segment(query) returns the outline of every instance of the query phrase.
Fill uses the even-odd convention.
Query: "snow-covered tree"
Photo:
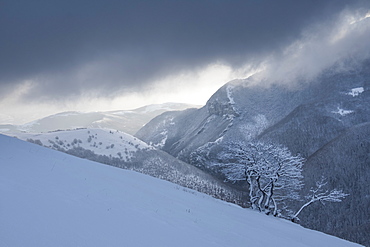
[[[299,199],[299,192],[303,186],[303,177],[301,173],[304,159],[299,156],[294,156],[287,148],[277,145],[269,144],[258,142],[252,142],[248,143],[241,141],[233,141],[224,146],[224,151],[220,153],[219,158],[221,162],[219,164],[227,179],[231,181],[236,181],[245,180],[249,185],[249,194],[251,207],[258,210],[263,211],[267,214],[273,213],[275,216],[285,208],[285,202],[288,200],[295,200]]]
[[[345,193],[341,190],[335,189],[329,191],[329,190],[325,189],[326,184],[327,186],[326,178],[322,176],[321,180],[316,182],[316,187],[312,187],[310,190],[309,195],[306,196],[307,202],[301,206],[301,207],[293,216],[292,221],[295,221],[299,219],[298,216],[302,211],[302,210],[310,205],[315,202],[321,202],[324,206],[326,201],[327,202],[341,202],[345,197],[349,195]]]

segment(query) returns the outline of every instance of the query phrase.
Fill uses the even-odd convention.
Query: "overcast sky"
[[[370,1],[366,0],[212,0],[157,0],[146,1],[108,0],[59,0],[0,0],[0,123],[23,123],[45,115],[67,110],[90,111],[128,109],[152,103],[175,101],[202,104],[221,86],[229,80],[245,77],[264,66],[270,68],[269,75],[297,64],[296,57],[298,51],[309,57],[302,66],[317,64],[317,57],[311,56],[312,50],[329,44],[336,48],[324,49],[325,57],[320,65],[326,66],[337,59],[338,49],[360,49],[367,50],[369,45],[362,41],[369,37],[369,20],[354,35],[350,30],[344,34],[351,38],[340,37],[341,42],[332,42],[350,16],[356,16],[356,21],[366,18],[370,8]],[[277,66],[276,60],[282,61],[282,56],[288,61]],[[314,73],[322,67],[312,67]],[[302,53],[302,47],[310,48]]]

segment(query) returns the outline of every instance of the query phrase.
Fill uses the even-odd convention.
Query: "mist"
[[[272,53],[259,61],[255,64],[259,64],[258,72],[253,75],[253,82],[261,86],[268,86],[274,84],[281,84],[293,88],[305,83],[313,82],[320,73],[329,68],[339,70],[348,70],[353,69],[362,61],[370,57],[370,48],[369,44],[370,36],[370,11],[365,9],[359,9],[355,10],[345,9],[335,18],[327,22],[310,26],[303,31],[301,37],[284,48],[279,52]]]

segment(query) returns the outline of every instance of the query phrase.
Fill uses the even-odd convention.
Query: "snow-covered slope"
[[[0,135],[0,237],[2,246],[159,246],[226,246],[295,246],[326,246],[360,246],[319,232],[306,229],[284,220],[266,216],[262,214],[214,199],[206,195],[167,182],[134,172],[107,166],[74,157],[6,136]]]
[[[79,157],[121,168],[133,170],[175,183],[214,196],[214,197],[244,205],[245,192],[241,192],[224,184],[220,181],[196,167],[183,162],[166,153],[151,146],[130,135],[116,130],[98,129],[75,129],[77,130],[59,131],[44,133],[19,133],[15,135],[20,139],[60,151]]]
[[[134,153],[140,150],[149,150],[154,149],[142,141],[128,134],[117,130],[99,129],[75,129],[77,130],[59,131],[44,133],[20,133],[16,134],[17,137],[23,140],[29,141],[47,147],[66,152],[74,149],[81,148],[86,150],[90,150],[96,154],[119,159],[126,162],[132,158]]]
[[[79,112],[63,112],[40,119],[21,125],[12,125],[8,124],[4,125],[0,125],[0,132],[6,133],[29,132],[34,133],[73,129],[78,128],[106,128],[119,130],[133,135],[144,125],[156,116],[164,112],[182,110],[189,108],[197,107],[198,106],[181,103],[165,103],[163,104],[158,104],[146,106],[132,110],[109,111],[103,112],[89,112],[85,113]]]

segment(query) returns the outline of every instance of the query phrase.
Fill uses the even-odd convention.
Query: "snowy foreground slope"
[[[183,162],[164,152],[148,145],[145,143],[130,135],[120,131],[103,129],[75,129],[77,130],[59,131],[44,133],[20,133],[16,134],[17,138],[46,147],[67,153],[82,158],[117,167],[135,171],[165,180],[175,183],[179,185],[205,193],[225,201],[242,203],[246,195],[230,187],[201,170],[193,166]]]
[[[301,227],[288,221],[266,216],[257,212],[235,206],[161,180],[130,171],[120,169],[85,160],[6,136],[0,135],[0,238],[1,246],[159,246],[324,246],[360,246],[350,242]]]

